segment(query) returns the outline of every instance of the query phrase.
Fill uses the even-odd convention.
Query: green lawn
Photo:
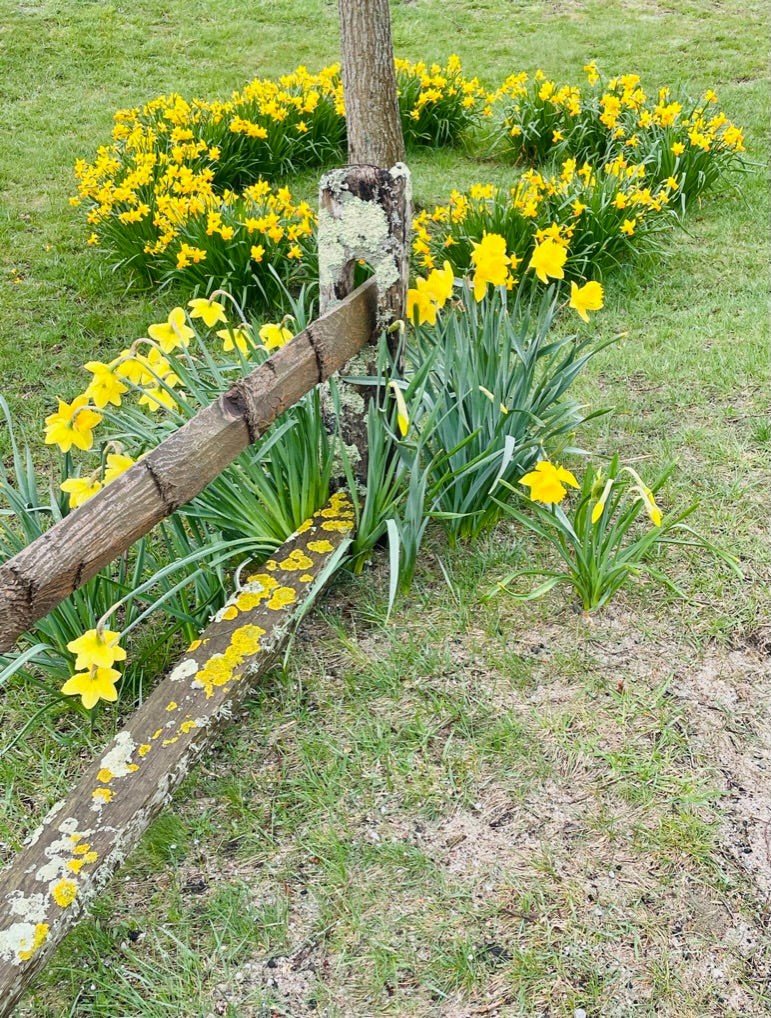
[[[582,447],[654,468],[673,458],[680,466],[661,497],[666,511],[700,500],[693,524],[741,558],[743,581],[709,559],[672,555],[669,567],[690,598],[681,602],[645,582],[631,586],[597,617],[585,618],[560,589],[528,607],[480,596],[524,560],[549,556],[505,523],[473,545],[450,549],[433,533],[411,591],[386,623],[387,562],[379,557],[361,579],[342,578],[300,632],[286,672],[275,671],[257,691],[223,745],[202,763],[90,915],[69,938],[18,1012],[28,1018],[155,1016],[503,1016],[762,1016],[770,1013],[767,899],[771,870],[763,835],[771,818],[767,590],[768,443],[768,114],[767,7],[759,3],[511,2],[496,0],[406,0],[392,3],[395,51],[408,59],[443,60],[454,51],[490,87],[520,68],[577,81],[590,57],[608,72],[638,72],[650,90],[664,83],[696,95],[714,87],[729,117],[745,127],[750,168],[744,179],[706,196],[655,259],[641,260],[607,278],[605,307],[588,326],[600,337],[623,336],[595,360],[578,385],[583,403],[615,408],[578,435]],[[74,192],[72,164],[109,138],[113,111],[169,91],[222,97],[257,74],[276,75],[304,62],[313,70],[337,58],[336,6],[311,0],[236,5],[200,0],[123,4],[1,0],[0,345],[3,390],[43,465],[42,417],[83,386],[82,362],[125,345],[169,309],[171,297],[132,290],[126,277],[101,268],[68,196]],[[5,795],[0,821],[0,858],[7,859],[119,722],[108,713],[89,734],[66,719],[36,731],[0,763]],[[423,153],[411,161],[417,201],[428,204],[476,181],[505,180],[508,171],[473,152]],[[0,696],[0,731],[17,731],[38,704],[36,691],[19,685]]]

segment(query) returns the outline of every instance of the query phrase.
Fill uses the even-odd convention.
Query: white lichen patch
[[[100,767],[110,771],[114,777],[122,777],[132,772],[131,758],[137,745],[133,740],[130,732],[124,730],[117,735],[114,741],[113,747],[101,760]]]
[[[11,914],[31,923],[42,922],[46,915],[47,905],[45,896],[41,892],[30,895],[25,895],[18,888],[6,899]]]
[[[178,664],[171,672],[168,677],[169,682],[175,682],[182,681],[189,678],[197,672],[199,666],[195,660],[191,658],[187,658]]]
[[[385,209],[375,202],[366,202],[348,190],[345,178],[347,170],[326,174],[321,185],[334,193],[338,203],[333,212],[325,208],[320,209],[318,222],[319,280],[322,292],[331,289],[353,259],[365,260],[371,265],[380,291],[384,292],[400,279],[394,241]],[[406,168],[397,163],[399,177],[410,176]]]
[[[27,846],[32,846],[36,844],[42,835],[44,831],[52,822],[64,806],[66,800],[63,799],[56,802],[51,808],[38,826],[24,843]]]
[[[35,942],[36,924],[24,922],[14,924],[7,929],[0,932],[0,959],[18,965],[24,959],[20,956],[27,952]]]

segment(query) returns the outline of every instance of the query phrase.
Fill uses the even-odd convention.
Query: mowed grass
[[[595,620],[584,619],[563,592],[526,608],[480,596],[517,563],[548,562],[548,555],[506,524],[473,545],[449,550],[434,533],[412,591],[386,623],[386,563],[378,559],[362,580],[341,579],[295,643],[286,669],[268,676],[222,746],[200,766],[115,882],[66,942],[19,1011],[26,1016],[381,1015],[612,1015],[737,1016],[771,1014],[762,873],[746,868],[733,788],[747,780],[716,733],[727,732],[738,755],[762,754],[769,678],[764,646],[768,453],[767,124],[766,8],[759,4],[525,3],[417,0],[392,4],[395,51],[412,59],[443,60],[453,51],[489,86],[521,68],[575,81],[592,56],[607,72],[639,72],[649,90],[665,83],[696,96],[712,86],[730,117],[746,128],[750,172],[695,208],[657,257],[627,266],[606,280],[606,307],[589,326],[601,337],[620,336],[578,383],[583,402],[616,410],[582,431],[577,443],[603,457],[617,451],[644,474],[675,458],[680,466],[662,495],[665,512],[699,499],[694,525],[739,555],[746,575],[739,581],[706,557],[671,555],[668,568],[690,595],[685,603],[644,584],[631,587]],[[2,3],[0,362],[3,388],[43,465],[41,417],[83,386],[82,362],[117,350],[167,313],[172,296],[137,292],[84,248],[85,226],[66,202],[73,189],[72,163],[108,139],[113,111],[167,91],[222,97],[256,74],[276,75],[304,62],[313,69],[338,58],[335,4],[262,2],[241,10],[213,1],[163,4]],[[119,720],[107,714],[90,734],[66,719],[37,729],[0,763],[5,797],[0,832],[6,859],[82,768],[83,753],[107,739]],[[506,181],[512,172],[473,150],[421,154],[411,160],[417,201],[428,204],[475,181]],[[33,690],[16,686],[0,702],[1,729],[17,731],[39,704]],[[577,321],[565,314],[556,327],[572,331]]]

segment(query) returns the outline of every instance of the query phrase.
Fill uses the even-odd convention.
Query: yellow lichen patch
[[[180,731],[185,734],[198,727],[197,721],[193,720],[185,720],[180,725]]]
[[[334,547],[330,541],[326,539],[317,540],[308,542],[308,550],[319,553],[330,553],[334,551]]]
[[[314,565],[313,560],[308,557],[301,549],[295,549],[280,563],[280,567],[286,571],[304,570],[310,568]],[[311,548],[311,542],[307,547]]]
[[[334,506],[329,506],[321,510],[316,513],[317,516],[325,518],[334,518],[340,515],[338,508]]]
[[[259,573],[248,576],[248,582],[253,583],[259,583],[262,587],[264,591],[268,591],[277,587],[279,582],[273,577],[265,573]]]
[[[353,527],[353,523],[347,520],[326,520],[321,526],[323,530],[330,532],[335,531],[345,533],[350,531]]]
[[[99,800],[104,803],[109,803],[113,797],[113,793],[109,789],[103,788],[97,788],[92,793],[92,798],[99,801]]]
[[[255,625],[246,625],[234,631],[231,638],[231,646],[241,654],[244,655],[257,652],[261,649],[260,644],[260,638],[267,632],[262,628]]]
[[[240,610],[246,612],[256,607],[265,599],[270,596],[270,590],[264,589],[258,592],[245,591],[238,595],[237,602]],[[277,585],[274,580],[273,586],[276,587]]]
[[[151,745],[147,743],[138,746],[138,756],[143,757],[151,750]]]
[[[36,923],[32,944],[25,950],[19,950],[18,955],[19,959],[23,961],[29,960],[42,945],[47,938],[49,931],[49,925],[45,923]],[[26,946],[26,940],[22,940],[19,947]]]
[[[179,736],[173,736],[172,738],[164,739],[162,742],[162,746],[167,746],[172,745],[178,741]]]
[[[348,512],[353,510],[353,505],[346,492],[334,492],[330,498],[329,505],[335,512],[341,514],[344,512]]]
[[[73,902],[77,895],[78,888],[75,882],[66,878],[62,878],[51,890],[51,894],[55,902],[62,908],[66,908]]]
[[[88,853],[90,849],[90,843],[84,843],[79,845],[73,849],[74,854],[79,855],[83,855]],[[79,835],[76,837],[80,838],[81,836]]]
[[[280,610],[293,603],[297,600],[297,595],[295,590],[290,587],[279,587],[274,592],[272,597],[267,603],[268,608],[274,610]]]
[[[296,532],[298,535],[307,532],[313,526],[313,522],[312,518],[308,518],[297,528]]]
[[[165,708],[167,712],[172,712],[177,709],[178,709],[178,705],[176,701],[172,701],[167,704],[166,708]]]
[[[267,570],[272,572],[278,570],[278,565],[275,560],[269,559],[264,564],[264,566]]]
[[[102,768],[98,773],[97,777],[99,781],[106,784],[113,780],[115,776],[109,768]]]
[[[151,737],[152,740],[156,740],[162,733],[163,730],[164,729],[160,728],[155,731]]]
[[[191,643],[187,649],[187,652],[190,653],[196,650],[202,645],[202,641],[200,639],[196,639]]]
[[[224,620],[229,620],[234,619],[237,617],[239,610],[235,605],[231,605],[226,608],[222,611],[221,618]]]
[[[213,695],[214,687],[224,685],[232,678],[232,666],[224,655],[214,655],[195,676],[195,682],[205,689],[207,699]]]
[[[83,835],[79,833],[74,833],[70,835],[70,839],[75,846],[83,839]],[[76,847],[73,851],[77,852],[80,850]],[[83,846],[81,846],[81,850],[83,850]]]
[[[78,874],[83,866],[92,864],[97,860],[98,856],[97,852],[92,851],[87,853],[79,858],[73,859],[67,862],[67,868],[74,873]]]
[[[127,765],[127,770],[131,773],[135,772],[139,770],[139,765],[135,763],[132,763]]]
[[[300,576],[300,581],[304,583],[311,582],[314,578],[312,574],[307,573]]]

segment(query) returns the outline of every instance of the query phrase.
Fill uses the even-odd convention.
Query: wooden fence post
[[[351,360],[345,373],[352,376],[372,376],[376,374],[376,352],[374,344],[380,332],[394,321],[404,320],[409,261],[409,237],[411,225],[411,177],[406,165],[398,163],[389,170],[367,165],[351,166],[331,171],[321,177],[318,232],[320,309],[324,314],[352,292],[356,262],[366,262],[373,272],[378,291],[377,322],[372,344]],[[369,398],[380,396],[370,386],[341,382],[340,430],[357,479],[362,484],[366,481],[367,465],[366,414]],[[400,336],[396,333],[389,337],[389,348],[396,361]]]

